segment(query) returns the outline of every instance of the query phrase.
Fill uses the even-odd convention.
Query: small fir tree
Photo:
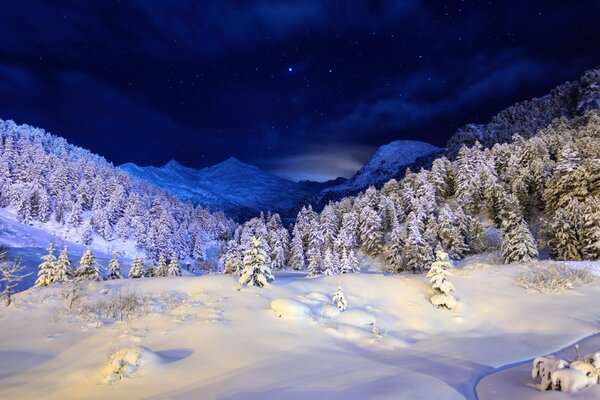
[[[168,265],[166,261],[166,259],[163,252],[160,252],[157,267],[155,272],[155,276],[159,277],[163,277],[168,276]]]
[[[144,277],[144,269],[143,262],[141,257],[135,257],[132,261],[131,268],[130,266],[128,278],[132,279],[136,279]]]
[[[457,303],[455,298],[452,294],[456,288],[447,279],[453,275],[450,272],[452,265],[449,260],[448,256],[449,255],[439,249],[436,253],[436,261],[432,263],[427,275],[432,285],[433,293],[430,299],[431,303],[436,307],[444,307],[451,310],[455,308]]]
[[[54,278],[55,282],[60,283],[71,281],[73,278],[73,271],[71,266],[71,262],[68,255],[68,250],[65,245],[63,249],[59,255],[58,259],[55,264],[54,274]]]
[[[242,285],[263,287],[268,286],[268,283],[274,279],[267,261],[268,257],[262,240],[254,236],[252,236],[250,240],[249,247],[245,252],[243,260],[244,268],[238,282]]]
[[[47,248],[48,253],[40,258],[44,261],[39,265],[38,277],[35,283],[35,287],[47,286],[55,282],[55,268],[56,258],[54,255],[54,249],[52,244]]]
[[[117,258],[117,254],[113,253],[108,265],[108,272],[107,279],[112,280],[120,279],[122,278],[120,264]]]
[[[100,281],[101,279],[99,272],[99,267],[92,253],[90,248],[88,247],[85,251],[80,260],[79,267],[75,270],[74,276],[77,281]]]
[[[171,277],[177,276],[181,276],[181,270],[179,262],[179,259],[175,252],[173,253],[170,260],[168,267],[168,276],[173,276]]]
[[[339,285],[336,291],[337,292],[332,293],[332,300],[334,304],[338,309],[338,310],[342,312],[346,310],[347,308],[347,303],[342,289]]]

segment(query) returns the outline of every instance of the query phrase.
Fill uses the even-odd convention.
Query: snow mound
[[[336,323],[343,324],[359,327],[364,327],[374,325],[375,321],[375,318],[373,314],[360,310],[348,310],[341,313],[335,318]]]
[[[271,304],[271,308],[279,318],[306,318],[311,315],[311,311],[309,307],[305,304],[295,300],[287,298],[280,298],[272,300]]]
[[[124,348],[117,351],[110,355],[108,362],[102,372],[104,376],[105,383],[112,383],[125,378],[129,378],[141,368],[145,368],[162,365],[166,362],[161,356],[142,346],[134,346],[132,347]]]

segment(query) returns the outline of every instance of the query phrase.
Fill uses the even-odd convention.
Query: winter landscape
[[[540,13],[540,32],[530,32],[505,4],[486,10],[468,4],[428,6],[415,2],[295,3],[266,1],[241,4],[117,5],[31,6],[49,26],[18,25],[27,15],[19,4],[6,6],[0,24],[19,31],[19,47],[0,42],[0,399],[600,399],[600,70],[593,37],[579,42],[576,55],[541,45],[542,26],[560,19],[576,38],[592,29],[597,4],[555,5],[541,11],[521,4],[519,11]],[[472,81],[456,83],[466,67],[445,56],[435,88],[429,81],[430,67],[420,65],[423,54],[398,45],[394,23],[439,16],[473,22],[491,12],[508,17],[496,27],[470,27],[469,35],[487,37],[482,44],[473,39],[463,53],[481,61]],[[522,68],[506,64],[507,50],[518,39],[492,39],[509,28],[523,34],[520,49],[542,49]],[[188,52],[199,60],[191,73],[197,87],[183,89],[189,66]],[[454,48],[438,38],[419,38],[419,43],[452,52]],[[412,68],[412,74],[391,76],[385,61]],[[74,53],[56,46],[55,37],[80,46]],[[436,28],[445,35],[456,34],[454,21]],[[237,74],[249,59],[254,76]],[[46,34],[53,23],[64,28],[54,37]],[[339,104],[347,97],[361,104],[347,115],[352,102]],[[312,108],[330,107],[329,114],[314,115]],[[535,56],[554,60],[533,67]],[[82,62],[102,55],[107,64]],[[343,64],[351,47],[355,63]],[[322,20],[339,20],[333,31]],[[477,58],[477,46],[485,47],[486,57]],[[120,85],[133,91],[121,98]],[[317,71],[316,63],[336,65]],[[334,91],[322,76],[338,84]],[[430,88],[435,99],[419,92]],[[119,67],[108,74],[103,65]],[[497,61],[485,61],[496,50]]]

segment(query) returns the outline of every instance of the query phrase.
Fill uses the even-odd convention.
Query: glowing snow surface
[[[435,308],[429,302],[430,288],[424,275],[392,275],[365,273],[307,279],[301,273],[280,273],[269,288],[239,287],[235,277],[223,275],[193,276],[114,281],[90,284],[84,299],[91,304],[108,300],[118,294],[136,293],[144,300],[139,319],[116,321],[93,315],[74,317],[65,310],[67,304],[59,287],[30,289],[17,295],[14,307],[0,309],[0,399],[120,398],[218,399],[454,399],[474,399],[476,382],[501,367],[551,353],[599,331],[599,311],[590,305],[600,301],[600,286],[583,287],[557,295],[534,294],[513,285],[514,275],[524,270],[525,266],[496,266],[479,262],[453,270],[459,306],[453,311]],[[480,398],[571,398],[584,399],[598,398],[598,392],[589,388],[577,394],[540,392],[531,386],[530,361],[523,374],[513,374],[490,392],[480,391]],[[330,295],[341,285],[348,304],[347,311],[337,312]]]

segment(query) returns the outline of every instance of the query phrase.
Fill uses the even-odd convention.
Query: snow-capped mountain
[[[362,190],[371,185],[377,185],[402,174],[407,166],[411,165],[420,157],[439,152],[443,149],[425,142],[406,140],[397,140],[385,145],[381,146],[366,164],[351,178],[347,181],[337,186],[325,189],[325,190],[346,191]]]
[[[307,198],[322,198],[321,194],[332,190],[342,196],[386,181],[402,173],[405,168],[420,157],[441,151],[438,147],[420,141],[394,141],[379,148],[369,162],[363,166],[349,181],[342,178],[322,183],[306,181],[294,182],[280,177],[232,157],[218,164],[198,170],[184,166],[173,160],[161,167],[147,166],[142,167],[132,163],[123,164],[119,168],[129,174],[165,189],[184,201],[188,200],[216,211],[224,211],[227,215],[242,220],[255,216],[262,211],[280,212],[285,216],[295,214],[297,206],[306,202]]]
[[[320,190],[325,185],[312,182],[293,182],[264,171],[257,167],[243,162],[232,157],[218,164],[198,170],[184,166],[173,160],[161,167],[148,166],[142,167],[132,163],[121,165],[119,168],[131,175],[152,183],[170,192],[184,201],[190,200],[195,204],[199,204],[214,210],[222,211],[231,216],[243,220],[257,215],[262,211],[285,212],[292,209],[303,199],[308,195]]]

